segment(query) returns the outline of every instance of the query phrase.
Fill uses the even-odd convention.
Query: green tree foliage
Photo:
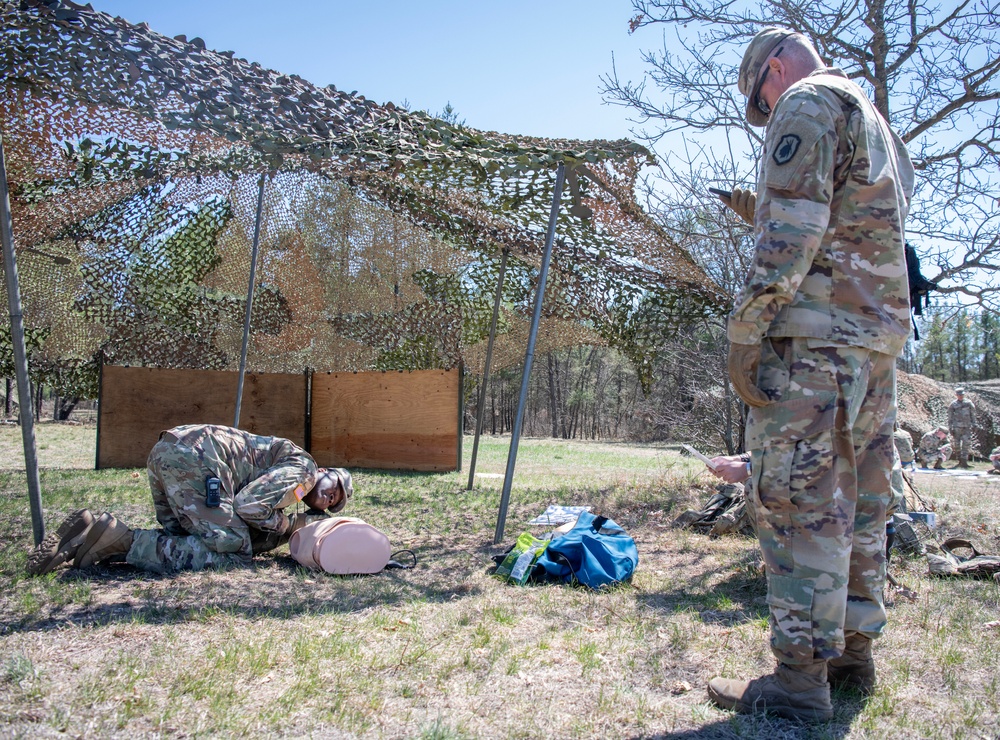
[[[978,328],[980,346],[979,379],[991,379],[1000,377],[1000,321],[995,314],[989,311],[983,310],[979,312]]]
[[[921,323],[921,341],[916,344],[912,366],[905,369],[942,381],[958,383],[976,380],[990,380],[1000,377],[1000,321],[995,313],[982,309],[966,308],[961,310],[943,309],[929,311]]]

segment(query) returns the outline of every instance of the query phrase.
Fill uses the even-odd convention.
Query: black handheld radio
[[[221,504],[221,480],[216,477],[208,477],[205,482],[206,490],[206,506],[212,508],[218,508]]]

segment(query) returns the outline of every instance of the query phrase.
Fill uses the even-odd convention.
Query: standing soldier
[[[267,551],[287,542],[293,531],[308,522],[307,514],[286,514],[284,509],[301,502],[317,513],[342,510],[353,491],[351,476],[345,469],[319,469],[311,456],[288,439],[255,435],[232,427],[209,425],[184,425],[163,432],[148,456],[147,470],[156,516],[162,530],[133,530],[108,512],[95,517],[87,508],[74,513],[30,555],[27,568],[30,574],[45,574],[67,561],[80,568],[111,560],[123,561],[143,570],[160,573],[247,565],[255,553]]]
[[[964,398],[964,389],[960,387],[955,389],[956,400],[951,403],[948,410],[948,427],[953,440],[953,450],[958,456],[957,468],[969,469],[968,460],[970,452],[972,431],[975,424],[975,407],[972,403]]]
[[[751,270],[728,322],[730,379],[739,394],[751,407],[745,438],[752,455],[755,514],[768,580],[772,653],[778,662],[773,673],[750,681],[716,678],[708,684],[708,695],[717,705],[743,712],[771,711],[797,719],[829,720],[833,715],[829,682],[871,692],[876,679],[871,644],[886,624],[883,600],[887,511],[891,501],[890,476],[894,455],[892,434],[896,416],[895,361],[911,332],[903,225],[913,187],[913,169],[904,146],[861,89],[840,70],[825,67],[807,38],[784,28],[765,28],[754,37],[743,56],[738,83],[750,125],[767,126],[755,198],[733,191],[732,206],[754,224],[756,251]]]

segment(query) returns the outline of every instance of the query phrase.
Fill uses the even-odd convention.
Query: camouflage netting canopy
[[[239,362],[259,184],[265,182],[248,369],[259,372],[435,368],[481,367],[502,252],[510,253],[496,355],[499,366],[521,361],[559,162],[567,167],[538,350],[587,342],[619,346],[640,368],[654,337],[678,324],[724,310],[725,298],[699,267],[637,206],[633,185],[651,154],[632,142],[553,140],[483,132],[278,73],[183,37],[173,39],[66,0],[0,1],[0,112],[31,374],[68,395],[94,395],[98,362],[234,370]],[[0,339],[0,371],[13,372],[9,327]]]

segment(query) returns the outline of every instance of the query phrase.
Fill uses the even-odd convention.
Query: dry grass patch
[[[500,482],[485,477],[472,493],[465,490],[467,474],[407,475],[358,470],[352,512],[386,529],[395,547],[411,547],[419,555],[419,568],[362,578],[338,578],[302,571],[284,553],[258,558],[250,569],[159,577],[116,566],[29,579],[22,574],[31,534],[21,472],[0,472],[0,513],[6,523],[0,542],[0,572],[6,585],[0,597],[0,735],[32,737],[277,736],[429,738],[724,737],[794,738],[992,737],[1000,719],[998,630],[999,587],[989,582],[929,581],[922,561],[899,557],[893,572],[921,594],[917,602],[895,601],[887,634],[876,646],[881,685],[870,702],[848,694],[837,696],[835,720],[813,728],[778,719],[733,716],[708,705],[703,684],[716,673],[749,676],[771,669],[764,586],[754,542],[737,537],[714,540],[667,526],[678,513],[707,499],[710,481],[696,465],[663,448],[523,440],[508,522],[509,543],[547,503],[594,504],[623,524],[638,540],[641,562],[633,584],[600,594],[554,586],[514,588],[488,575]],[[45,470],[43,482],[49,525],[83,503],[111,509],[139,527],[153,525],[144,476],[135,471]],[[918,480],[950,532],[976,527],[986,551],[1000,552],[998,520],[985,503],[988,483]],[[483,439],[479,471],[501,472],[506,458],[506,440]]]

